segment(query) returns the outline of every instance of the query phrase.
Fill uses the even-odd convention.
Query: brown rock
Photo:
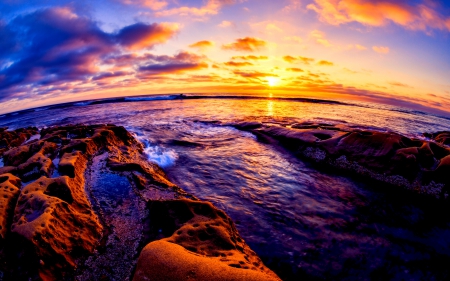
[[[168,237],[149,244],[143,250],[139,258],[134,280],[182,280],[192,278],[196,280],[280,280],[272,271],[265,267],[259,258],[246,244],[239,235],[231,219],[222,211],[215,208],[211,203],[182,199],[180,200],[156,201],[150,202],[151,225],[161,234]]]
[[[102,227],[92,210],[84,192],[84,185],[79,185],[76,181],[64,176],[58,178],[50,179],[43,177],[25,187],[21,193],[15,210],[14,221],[11,228],[12,232],[25,238],[34,245],[37,257],[44,262],[39,263],[39,272],[42,279],[47,280],[56,280],[62,269],[70,270],[75,264],[77,258],[94,250],[102,234]]]
[[[13,175],[11,174],[1,174],[0,177],[0,238],[5,239],[8,232],[9,232],[9,228],[12,221],[12,218],[15,205],[20,192],[21,180]]]

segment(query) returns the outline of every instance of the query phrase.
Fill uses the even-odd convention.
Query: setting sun
[[[267,77],[267,84],[271,87],[275,86],[279,84],[280,79],[275,77]]]

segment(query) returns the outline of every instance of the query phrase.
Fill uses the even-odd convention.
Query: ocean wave
[[[130,97],[126,97],[125,96],[124,101],[145,101],[162,100],[171,100],[176,99],[182,97],[178,95],[167,95],[165,96],[146,96]]]
[[[150,162],[156,163],[159,166],[163,168],[173,166],[178,158],[178,154],[172,149],[164,148],[160,146],[152,144],[145,136],[139,135],[135,133],[132,133],[133,136],[144,145],[144,152]]]
[[[79,102],[73,103],[73,106],[84,106],[89,105],[93,103],[93,101],[82,101],[84,102]]]

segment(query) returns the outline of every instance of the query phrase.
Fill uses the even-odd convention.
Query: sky
[[[450,1],[426,0],[204,0],[110,0],[86,1],[44,0],[40,1],[0,0],[0,113],[65,102],[109,97],[172,93],[230,93],[304,97],[381,103],[450,116]]]

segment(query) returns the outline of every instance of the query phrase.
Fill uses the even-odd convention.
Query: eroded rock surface
[[[196,277],[200,280],[276,280],[277,276],[266,268],[240,237],[231,221],[225,214],[208,203],[200,202],[169,181],[163,170],[155,164],[148,162],[141,145],[125,128],[113,125],[75,125],[45,128],[39,132],[36,128],[12,130],[0,129],[0,153],[4,166],[0,168],[0,276],[5,280],[132,280],[139,254],[146,256],[148,251],[141,252],[145,245],[154,240],[164,238],[162,241],[149,243],[165,250],[152,259],[140,259],[138,268],[149,268],[170,256],[189,257],[190,264],[197,268]],[[173,259],[169,268],[185,269],[178,259]],[[160,223],[167,218],[175,223],[168,228]],[[140,276],[154,280],[156,275],[139,272]],[[163,274],[168,281],[171,272],[165,272],[160,268],[157,274]],[[212,261],[214,267],[206,268],[204,260]],[[164,235],[158,230],[164,228]]]
[[[148,280],[280,280],[274,273],[264,266],[261,260],[248,246],[239,235],[232,220],[223,211],[219,210],[209,203],[184,199],[178,200],[156,201],[149,201],[150,219],[152,230],[160,237],[167,237],[148,244],[141,252],[133,281]]]
[[[229,124],[239,129],[253,132],[262,142],[275,142],[294,151],[297,155],[332,167],[349,171],[381,181],[392,185],[401,186],[419,193],[427,194],[440,198],[447,198],[450,191],[450,148],[444,145],[448,143],[449,132],[443,132],[425,135],[433,140],[412,139],[393,132],[384,132],[356,128],[345,124],[336,125],[311,123],[285,124],[281,125],[265,124],[257,122],[239,122]]]

